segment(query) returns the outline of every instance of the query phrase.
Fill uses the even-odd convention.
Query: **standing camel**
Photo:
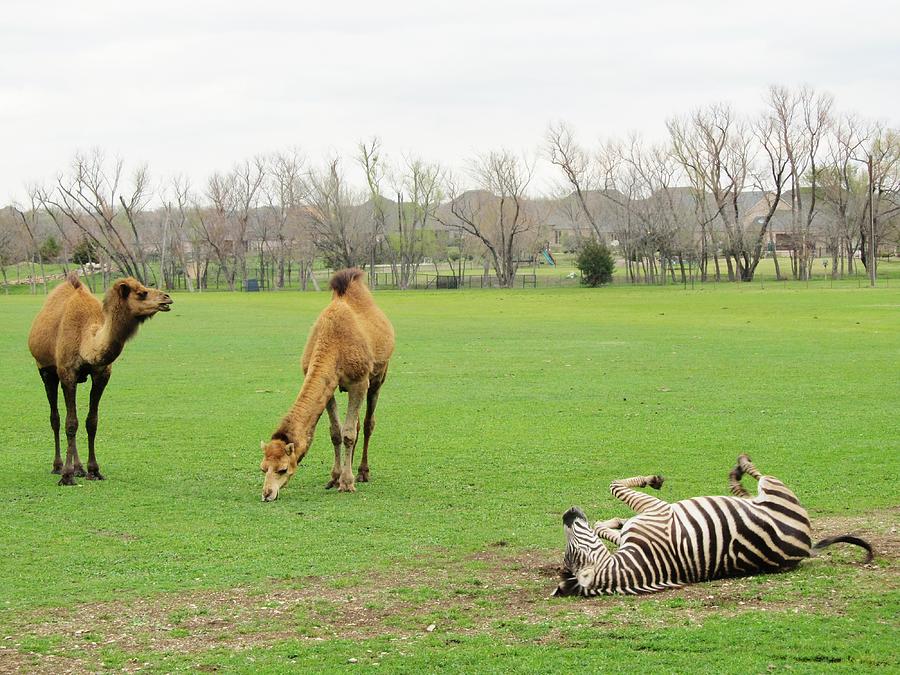
[[[133,278],[119,279],[111,286],[101,304],[80,281],[75,273],[70,273],[67,279],[50,293],[32,325],[28,341],[29,348],[37,363],[50,406],[50,421],[55,440],[55,454],[52,473],[62,475],[58,485],[75,485],[74,476],[83,476],[90,480],[104,480],[94,455],[99,403],[110,376],[112,364],[122,351],[126,341],[134,335],[141,323],[160,311],[169,311],[173,300],[164,292],[144,286]],[[75,438],[78,427],[76,404],[76,386],[86,381],[89,374],[92,380],[88,415],[86,419],[89,449],[88,470],[86,474],[78,455]],[[67,452],[65,466],[61,461],[59,432],[58,389],[61,383],[67,412],[66,420]]]
[[[376,305],[362,278],[364,273],[358,268],[337,271],[331,279],[332,300],[319,316],[310,333],[302,358],[304,381],[295,402],[268,443],[260,442],[264,457],[260,467],[265,476],[262,499],[272,502],[294,473],[311,445],[316,424],[323,411],[328,410],[331,438],[334,449],[334,462],[326,488],[337,486],[340,492],[355,492],[352,464],[359,428],[359,414],[364,396],[367,402],[363,426],[364,444],[357,480],[366,483],[369,478],[368,456],[369,440],[375,425],[374,412],[394,347],[394,330],[388,319]],[[334,393],[337,387],[348,393],[348,407],[344,425],[340,425]]]

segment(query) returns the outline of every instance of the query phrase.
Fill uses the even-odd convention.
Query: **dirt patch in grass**
[[[437,631],[464,634],[492,632],[515,636],[515,630],[533,630],[530,639],[552,642],[559,638],[559,626],[579,622],[653,627],[702,622],[709,616],[730,616],[750,611],[843,615],[857,598],[900,588],[897,564],[900,553],[900,509],[888,509],[862,517],[814,519],[816,537],[852,531],[870,540],[878,554],[873,564],[860,565],[861,553],[856,547],[835,547],[790,573],[723,580],[641,597],[549,600],[560,569],[561,550],[512,550],[507,546],[489,545],[462,558],[442,549],[421,554],[415,561],[399,561],[387,570],[357,577],[311,577],[269,581],[266,587],[161,594],[133,600],[83,604],[4,618],[4,635],[0,635],[0,672],[83,672],[103,668],[105,650],[128,654],[157,653],[190,654],[220,647],[235,651],[288,639],[306,641],[384,637],[405,641]],[[125,670],[141,669],[139,659],[125,664]],[[840,584],[826,581],[837,573]]]

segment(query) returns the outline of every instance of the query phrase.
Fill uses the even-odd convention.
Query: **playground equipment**
[[[549,249],[542,249],[541,253],[548,264],[554,267],[556,266],[556,261]]]

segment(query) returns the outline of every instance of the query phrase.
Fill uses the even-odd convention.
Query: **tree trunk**
[[[48,288],[47,278],[44,265],[43,257],[39,252],[39,261],[41,273],[41,277],[42,277],[45,295],[47,295],[49,291]]]

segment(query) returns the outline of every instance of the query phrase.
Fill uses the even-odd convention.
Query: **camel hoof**
[[[88,472],[85,476],[87,480],[105,480],[105,478],[98,470],[93,472]]]
[[[369,482],[369,475],[368,470],[364,472],[360,471],[357,476],[356,481],[359,482]]]
[[[77,485],[72,475],[63,475],[61,479],[57,482],[59,486],[72,486]]]
[[[338,490],[340,492],[355,492],[356,490],[355,486],[354,484],[351,484],[347,485],[339,485]]]
[[[74,477],[86,477],[87,475],[86,471],[81,467],[76,467],[73,473]]]
[[[337,486],[339,481],[335,480],[330,480],[325,486],[325,490],[331,489]]]
[[[55,465],[51,471],[51,474],[60,475],[62,474],[62,467],[57,467]]]

